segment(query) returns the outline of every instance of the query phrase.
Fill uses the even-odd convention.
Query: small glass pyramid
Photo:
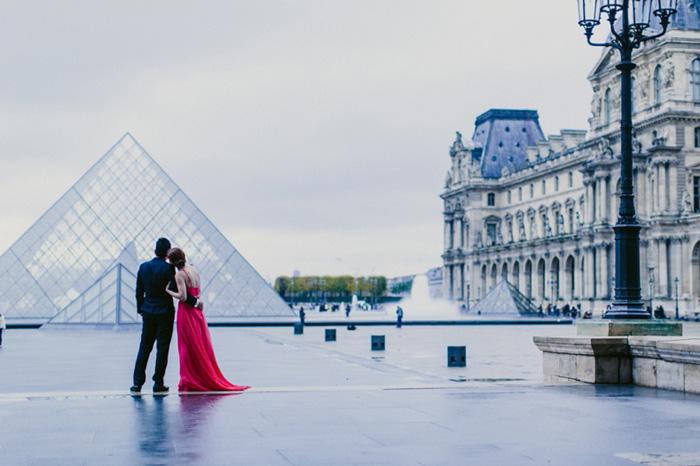
[[[537,309],[531,300],[517,290],[517,288],[504,279],[500,282],[485,295],[475,304],[468,309],[467,313],[471,314],[490,315],[519,316],[537,316]]]
[[[289,307],[134,139],[127,133],[91,168],[0,257],[0,307],[8,319],[48,320],[56,315],[58,321],[96,323],[119,320],[111,311],[93,309],[99,302],[106,303],[112,297],[108,307],[126,312],[125,316],[133,315],[135,278],[138,263],[151,259],[156,238],[165,237],[186,252],[188,260],[197,267],[202,279],[202,296],[208,318],[294,316]]]

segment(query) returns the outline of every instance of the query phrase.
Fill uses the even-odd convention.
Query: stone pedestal
[[[700,393],[700,338],[687,338],[648,336],[589,337],[534,337],[534,341],[538,348],[543,351],[543,370],[545,382],[551,383],[556,382],[576,381],[592,383],[633,384],[642,386],[695,393]]]
[[[632,382],[630,359],[626,337],[608,337],[604,338],[586,337],[571,338],[567,337],[534,337],[534,341],[538,348],[543,351],[543,367],[545,382],[572,381],[595,383],[625,384]]]
[[[600,320],[581,320],[576,323],[577,335],[597,336],[682,336],[682,325],[680,322],[668,320],[652,320],[616,319],[604,319]]]

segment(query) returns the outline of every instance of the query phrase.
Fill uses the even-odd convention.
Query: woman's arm
[[[187,299],[187,295],[186,286],[183,274],[180,272],[175,273],[175,279],[178,291],[176,292],[171,291],[166,285],[166,292],[172,296],[172,297],[176,298],[181,301],[185,301]]]

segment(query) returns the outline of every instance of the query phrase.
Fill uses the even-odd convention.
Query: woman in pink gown
[[[200,277],[195,268],[190,264],[186,264],[184,252],[178,248],[172,248],[168,254],[168,259],[178,270],[175,276],[178,291],[165,290],[180,301],[177,310],[177,323],[178,348],[180,363],[180,380],[178,386],[179,391],[242,391],[251,387],[234,385],[227,381],[221,372],[216,361],[207,324],[203,312],[185,303],[187,291],[195,297],[199,296]]]

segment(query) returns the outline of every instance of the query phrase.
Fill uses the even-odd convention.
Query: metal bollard
[[[371,349],[374,351],[381,351],[385,350],[385,336],[383,335],[372,335],[371,338]]]
[[[447,346],[447,367],[466,367],[466,346]]]
[[[325,329],[325,341],[336,341],[336,329]]]
[[[294,334],[297,335],[303,334],[304,329],[304,325],[302,323],[298,322],[296,323],[294,323]]]

